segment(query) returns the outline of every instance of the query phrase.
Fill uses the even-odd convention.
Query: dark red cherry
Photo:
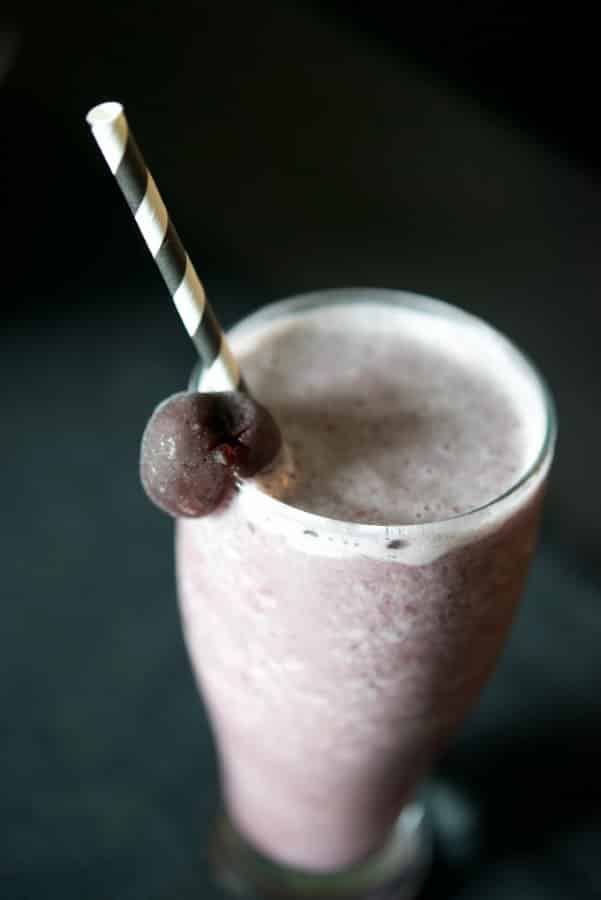
[[[200,517],[212,512],[224,498],[237,473],[244,477],[253,475],[272,461],[282,444],[279,429],[269,412],[246,394],[234,391],[218,393],[178,393],[164,400],[154,411],[143,433],[140,462],[141,480],[147,495],[161,509],[173,516]]]
[[[241,476],[250,477],[263,469],[275,458],[281,447],[281,434],[278,426],[269,411],[247,394],[240,392],[228,392],[209,396],[217,397],[225,432],[230,436],[229,440],[232,456],[232,462]]]

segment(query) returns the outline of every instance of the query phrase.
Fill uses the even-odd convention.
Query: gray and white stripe
[[[244,389],[239,367],[227,344],[221,328],[207,300],[203,286],[192,264],[171,221],[153,178],[146,165],[128,124],[121,103],[107,102],[94,107],[86,117],[100,149],[124,196],[166,284],[185,327],[196,347],[204,364],[203,390],[221,390]]]

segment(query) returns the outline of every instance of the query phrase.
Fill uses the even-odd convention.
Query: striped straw
[[[124,196],[171,295],[182,321],[204,364],[203,390],[211,391],[245,389],[237,361],[229,349],[222,330],[207,300],[203,286],[192,264],[171,221],[153,178],[146,165],[127,122],[122,105],[116,102],[105,102],[91,109],[86,118],[101,151]]]

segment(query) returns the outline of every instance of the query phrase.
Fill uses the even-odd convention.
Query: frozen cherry
[[[268,411],[245,394],[234,391],[218,393],[178,393],[168,398],[157,407],[147,425],[142,438],[140,466],[142,484],[150,499],[163,510],[173,516],[200,517],[213,511],[224,498],[236,474],[246,477],[253,475],[273,460],[280,448],[281,436],[277,425]]]
[[[265,407],[255,401],[247,394],[240,392],[229,392],[202,396],[217,397],[218,414],[222,421],[226,439],[225,452],[231,454],[232,463],[241,476],[249,478],[264,468],[275,458],[281,447],[281,433],[273,417]]]

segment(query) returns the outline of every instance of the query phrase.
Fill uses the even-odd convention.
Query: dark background
[[[354,284],[405,288],[445,298],[481,315],[515,339],[547,375],[560,409],[560,442],[549,493],[541,549],[509,648],[482,701],[439,768],[439,787],[433,796],[440,851],[426,897],[512,900],[601,898],[601,787],[597,770],[601,744],[601,577],[598,558],[601,497],[599,458],[601,219],[596,30],[579,4],[542,15],[530,4],[428,4],[391,13],[383,3],[298,3],[108,2],[99,5],[27,3],[0,13],[0,200],[3,311],[0,353],[5,391],[0,421],[4,499],[1,682],[4,734],[0,747],[0,897],[10,899],[168,900],[220,896],[209,882],[201,847],[217,800],[212,746],[183,649],[173,590],[170,523],[149,507],[136,480],[140,431],[155,402],[184,385],[194,356],[134,224],[84,124],[86,109],[103,99],[121,99],[178,228],[225,325],[262,303],[297,291]]]

